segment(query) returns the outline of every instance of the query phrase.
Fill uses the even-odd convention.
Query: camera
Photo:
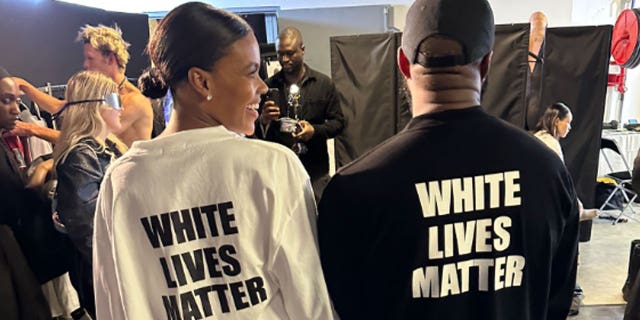
[[[280,103],[280,92],[278,88],[269,88],[267,93],[265,94],[264,101],[270,101],[268,100],[274,101],[276,105],[279,105]]]

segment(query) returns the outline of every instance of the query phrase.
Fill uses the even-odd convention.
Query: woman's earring
[[[209,94],[206,98],[207,101],[211,101],[213,97],[210,95]]]

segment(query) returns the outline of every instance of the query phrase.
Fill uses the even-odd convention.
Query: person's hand
[[[293,135],[293,137],[299,140],[301,140],[305,142],[309,141],[312,137],[314,135],[315,131],[314,127],[307,121],[303,120],[302,119],[299,123],[301,130],[301,131],[296,134]]]
[[[12,77],[12,79],[18,87],[19,90],[22,91],[22,87],[27,81],[21,78],[17,77]]]
[[[260,121],[264,126],[268,125],[271,121],[273,121],[277,120],[280,116],[280,109],[277,105],[276,106],[274,101],[269,100],[264,103],[264,104],[260,117]]]
[[[53,170],[54,164],[53,159],[49,159],[38,164],[34,171],[31,175],[28,183],[26,187],[28,188],[35,189],[41,187],[45,184],[48,173]]]
[[[40,169],[47,173],[51,171],[53,171],[52,170],[54,166],[54,159],[49,159],[45,161],[44,161],[37,166],[37,169]]]
[[[33,135],[33,129],[38,127],[36,124],[28,123],[21,121],[17,121],[14,129],[10,131],[10,134],[17,136],[28,137]]]

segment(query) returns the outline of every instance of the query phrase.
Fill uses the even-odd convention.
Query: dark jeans
[[[69,273],[71,282],[78,294],[80,304],[87,312],[91,317],[95,319],[95,301],[93,287],[92,266],[81,254],[78,250],[74,248],[74,251],[72,263]]]

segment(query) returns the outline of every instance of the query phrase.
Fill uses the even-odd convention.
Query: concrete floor
[[[610,220],[594,219],[591,240],[580,244],[578,275],[578,281],[584,292],[583,305],[617,305],[626,303],[622,297],[621,289],[627,278],[630,244],[633,239],[640,239],[640,224],[629,218],[629,222],[612,225]],[[635,211],[640,212],[640,205]]]
[[[623,318],[625,305],[616,305],[614,306],[585,306],[580,309],[580,313],[576,316],[568,317],[567,320],[622,320]]]
[[[567,318],[571,320],[614,320],[623,319],[625,303],[622,297],[621,289],[627,277],[630,244],[633,239],[640,239],[640,223],[629,218],[628,222],[612,225],[611,220],[599,219],[594,219],[590,242],[580,243],[580,250],[578,272],[578,281],[584,292],[583,306],[581,307],[579,315]],[[634,203],[634,210],[639,213],[631,216],[640,217],[640,205]]]

